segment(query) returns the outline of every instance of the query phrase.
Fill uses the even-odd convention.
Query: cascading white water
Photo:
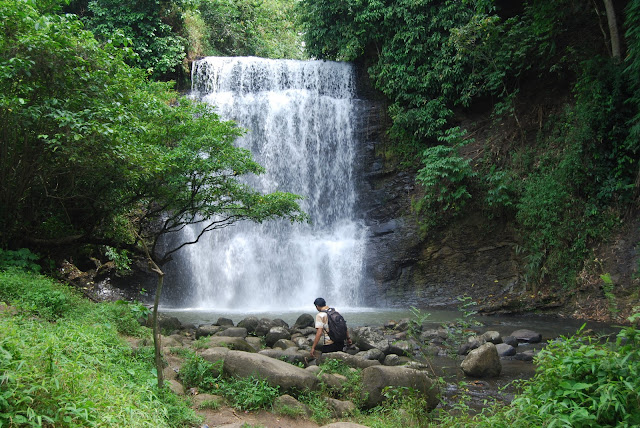
[[[312,224],[293,224],[280,220],[259,225],[247,221],[206,235],[198,244],[185,247],[178,260],[183,279],[190,282],[188,296],[182,305],[191,307],[254,310],[267,307],[308,309],[315,297],[324,296],[333,306],[359,306],[366,232],[364,224],[356,216],[356,197],[353,168],[355,152],[354,74],[350,64],[314,61],[274,60],[249,57],[209,57],[194,63],[192,96],[213,105],[222,118],[234,120],[249,132],[236,143],[252,151],[255,160],[267,170],[263,175],[248,178],[249,184],[264,192],[280,190],[303,195],[302,207],[310,216]],[[197,230],[190,229],[184,232],[196,235]]]

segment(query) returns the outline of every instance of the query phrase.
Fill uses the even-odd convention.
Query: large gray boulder
[[[312,390],[318,387],[319,382],[316,376],[312,373],[301,368],[280,360],[271,358],[265,355],[248,353],[237,351],[229,351],[224,360],[224,372],[230,375],[243,378],[253,376],[265,379],[272,386],[279,386],[282,392]]]
[[[219,317],[215,324],[221,326],[230,326],[230,327],[234,326],[234,325],[233,321],[229,318],[221,317]]]
[[[439,392],[436,384],[433,380],[429,378],[425,372],[401,367],[373,366],[363,370],[362,375],[362,396],[365,408],[372,408],[382,403],[385,399],[382,391],[387,387],[391,387],[410,388],[425,396],[428,409],[433,409],[438,405],[439,401],[438,396]]]
[[[251,316],[246,318],[245,318],[238,323],[237,326],[240,327],[246,328],[248,333],[254,333],[259,323],[259,321],[257,317]]]
[[[229,327],[215,334],[218,336],[237,337],[243,338],[243,339],[247,337],[248,333],[247,329],[243,327]]]
[[[347,353],[342,352],[323,353],[319,359],[321,361],[332,359],[338,360],[344,362],[348,366],[354,368],[361,368],[363,369],[371,366],[380,365],[381,363],[377,360],[366,360],[356,355],[351,355]]]
[[[297,318],[297,319],[294,324],[293,329],[303,329],[307,327],[314,327],[315,319],[311,314],[306,313],[301,315]]]
[[[260,319],[259,319],[257,324],[254,330],[255,335],[260,336],[265,336],[269,332],[271,328],[276,326],[276,324],[271,320],[266,318],[262,318]]]
[[[414,346],[413,342],[406,340],[397,340],[389,344],[389,348],[387,354],[391,353],[396,354],[400,356],[411,356],[413,352]]]
[[[503,357],[504,356],[512,356],[516,355],[517,351],[516,348],[508,344],[504,343],[501,343],[496,345],[497,353],[498,351],[499,356]]]
[[[211,363],[223,362],[227,355],[230,350],[224,347],[211,347],[199,352],[200,357],[207,361]],[[222,364],[219,365],[220,369],[222,369]]]
[[[385,354],[389,352],[389,341],[379,329],[371,327],[360,327],[353,330],[353,342],[362,350],[368,350],[374,348],[381,350]]]
[[[385,355],[382,351],[377,348],[376,348],[371,349],[366,351],[362,351],[359,355],[358,353],[357,355],[365,360],[376,360],[381,362],[385,359]]]
[[[503,342],[502,338],[499,332],[495,331],[487,331],[480,336],[480,337],[484,339],[485,342],[491,342],[489,343],[499,344]]]
[[[284,350],[290,348],[298,348],[298,347],[294,341],[286,339],[279,339],[271,346],[275,349],[280,349]]]
[[[485,343],[485,344],[476,349],[472,350],[460,365],[463,371],[467,376],[480,378],[485,377],[496,377],[500,374],[502,367],[496,346],[492,343]]]
[[[182,325],[178,318],[164,314],[158,314],[157,323],[158,321],[158,326],[161,331],[172,332],[182,329]],[[147,324],[148,327],[152,327],[152,317],[149,317]]]
[[[247,341],[240,337],[217,336],[213,336],[209,339],[209,343],[211,347],[226,347],[230,349],[248,352],[257,352]]]
[[[525,329],[519,329],[510,334],[514,337],[519,341],[524,342],[533,343],[537,343],[541,342],[542,338],[541,334],[531,330]]]
[[[307,351],[300,351],[296,348],[288,348],[283,350],[273,348],[275,349],[265,349],[258,352],[259,354],[267,356],[271,358],[278,359],[293,364],[305,363],[306,361],[311,359],[311,354]]]
[[[213,325],[202,325],[197,327],[196,332],[196,338],[198,338],[210,336],[214,335],[222,330],[222,327]]]
[[[291,340],[291,335],[287,328],[280,326],[275,326],[277,327],[272,327],[266,335],[265,340],[266,346],[272,347],[277,342],[282,339]]]

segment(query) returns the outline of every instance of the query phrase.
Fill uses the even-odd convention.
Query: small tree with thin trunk
[[[301,210],[298,204],[299,196],[288,193],[276,192],[265,194],[257,191],[242,181],[243,176],[263,173],[263,168],[254,161],[249,151],[234,146],[233,142],[242,132],[234,123],[221,121],[210,106],[182,99],[164,105],[162,114],[156,118],[148,118],[151,123],[157,121],[156,126],[151,126],[146,136],[154,145],[163,148],[153,155],[159,158],[148,160],[157,166],[153,175],[146,180],[147,197],[132,212],[131,223],[136,225],[134,246],[143,249],[152,271],[158,275],[153,311],[153,329],[155,356],[159,387],[163,386],[160,334],[157,321],[159,300],[162,292],[164,273],[161,267],[170,260],[173,254],[185,246],[197,243],[202,236],[209,232],[229,226],[240,220],[259,222],[276,219],[283,219],[293,222],[306,220],[307,216]],[[200,231],[194,239],[185,241],[170,239],[172,246],[158,246],[160,238],[174,235],[188,225],[198,225]]]

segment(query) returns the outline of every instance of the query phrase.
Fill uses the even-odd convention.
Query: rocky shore
[[[531,330],[519,329],[506,336],[492,330],[482,331],[481,326],[467,326],[456,323],[447,324],[438,328],[409,319],[388,322],[383,325],[349,328],[353,344],[342,352],[324,354],[315,358],[309,353],[315,333],[312,314],[301,314],[292,327],[281,319],[248,317],[235,324],[231,319],[219,318],[215,323],[202,325],[184,324],[174,317],[162,315],[159,320],[162,335],[162,345],[168,364],[164,372],[167,381],[176,393],[198,395],[201,401],[209,396],[184,387],[180,378],[181,359],[171,351],[181,347],[193,348],[201,358],[212,363],[219,362],[220,371],[226,375],[238,377],[259,376],[278,388],[282,394],[273,405],[300,409],[301,414],[309,414],[310,410],[292,396],[296,391],[320,389],[340,390],[347,380],[343,375],[322,373],[318,364],[330,359],[339,360],[349,367],[362,370],[360,408],[370,408],[383,404],[386,398],[383,392],[387,387],[411,388],[423,395],[431,409],[443,406],[454,385],[436,381],[440,372],[433,361],[446,361],[457,370],[456,375],[476,385],[487,385],[487,381],[500,378],[503,364],[516,360],[531,365],[536,352],[544,346],[541,334]],[[335,418],[347,417],[357,406],[353,402],[327,398],[327,404]]]

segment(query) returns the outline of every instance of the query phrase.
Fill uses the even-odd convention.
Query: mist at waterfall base
[[[208,57],[194,63],[192,96],[213,106],[222,119],[233,120],[249,131],[235,143],[251,151],[255,160],[266,169],[263,175],[246,177],[246,183],[264,193],[280,190],[302,195],[301,207],[311,218],[310,224],[293,224],[287,221],[269,221],[259,225],[246,220],[205,234],[198,243],[184,247],[166,268],[165,288],[161,301],[162,311],[220,313],[309,312],[316,297],[322,296],[333,306],[345,308],[363,307],[360,291],[367,231],[357,207],[356,181],[358,177],[354,165],[358,116],[353,69],[350,64],[320,61],[273,60],[249,57]],[[195,227],[187,227],[177,239],[191,241],[200,231]]]

